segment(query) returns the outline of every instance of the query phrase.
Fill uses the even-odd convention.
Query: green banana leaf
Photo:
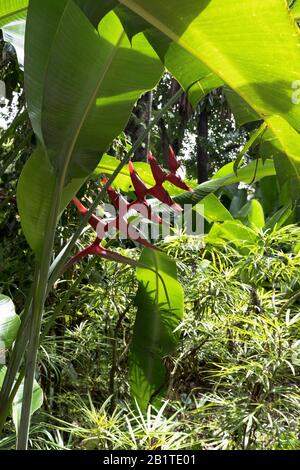
[[[154,272],[142,267],[137,268],[137,276],[139,283],[139,289],[136,297],[137,313],[134,329],[130,355],[130,375],[131,393],[141,410],[145,411],[150,403],[157,406],[168,385],[166,368],[164,362],[165,357],[173,353],[178,342],[179,336],[178,329],[183,317],[183,290],[177,279],[176,264],[164,253],[146,248],[141,255],[140,262],[152,269]]]
[[[1,0],[0,5],[0,28],[7,24],[17,20],[23,19],[26,17],[29,0]]]
[[[36,164],[36,154],[32,158],[33,162],[25,167],[18,190],[18,203],[24,232],[30,245],[39,257],[43,241],[43,235],[48,217],[46,208],[49,208],[50,195],[59,178],[63,202],[72,197],[69,188],[78,188],[77,182],[85,180],[94,169],[111,142],[124,128],[135,103],[141,94],[155,86],[161,76],[163,68],[156,54],[142,34],[137,35],[131,44],[126,36],[119,20],[112,11],[100,22],[98,33],[82,11],[73,1],[62,0],[44,0],[42,9],[39,0],[31,0],[28,12],[26,36],[26,53],[25,82],[29,112],[34,130],[45,150],[45,154],[41,159],[41,165]],[[37,218],[39,230],[34,234],[36,228],[32,223],[33,217]],[[40,183],[47,180],[48,173],[49,186]],[[87,9],[89,3],[93,6],[91,2],[84,2]],[[40,213],[40,206],[45,210]]]
[[[228,220],[233,220],[233,216],[231,214],[220,201],[216,195],[212,193],[205,197],[201,202],[201,215],[203,213],[204,218],[210,223],[217,222],[222,222]],[[197,204],[193,210],[200,211],[200,206]]]
[[[292,104],[293,84],[300,77],[300,53],[297,27],[293,22],[284,2],[280,0],[250,0],[246,1],[226,0],[213,0],[200,2],[196,0],[185,2],[178,0],[171,0],[167,2],[142,0],[120,0],[121,4],[136,15],[153,27],[196,59],[222,80],[244,100],[258,115],[260,119],[264,119],[276,135],[278,131],[276,120],[280,119],[283,126],[285,122],[300,131],[300,107]],[[296,174],[299,178],[300,165],[299,158],[295,161],[293,152],[287,154],[288,158],[295,163]],[[173,54],[170,46],[165,54]],[[173,59],[176,61],[176,51]],[[141,22],[141,29],[145,27]],[[280,30],[280,34],[273,33]],[[180,62],[181,69],[185,70]]]

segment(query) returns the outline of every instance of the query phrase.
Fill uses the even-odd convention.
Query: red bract
[[[72,258],[66,266],[66,269],[84,257],[89,255],[93,255],[121,263],[137,266],[138,262],[106,249],[101,245],[106,233],[111,229],[115,229],[128,237],[133,239],[141,245],[155,249],[158,249],[138,234],[138,230],[126,220],[125,217],[130,209],[134,209],[139,213],[153,222],[161,224],[163,223],[162,219],[156,214],[152,212],[151,207],[147,201],[145,196],[150,195],[177,211],[182,211],[181,207],[174,202],[169,194],[163,186],[164,181],[168,181],[181,189],[189,191],[190,189],[180,177],[176,173],[180,165],[171,146],[169,152],[169,161],[170,173],[166,173],[158,163],[154,156],[150,152],[149,160],[152,173],[156,183],[152,188],[148,189],[135,170],[131,161],[129,161],[129,171],[135,194],[137,199],[130,203],[117,191],[110,186],[107,189],[108,196],[118,213],[116,218],[106,222],[94,215],[89,218],[89,222],[98,235],[95,242]],[[74,203],[81,214],[85,215],[88,210],[77,198],[73,198]],[[104,175],[103,180],[105,186],[108,181]]]
[[[85,207],[83,205],[75,196],[73,199],[73,201],[79,212],[83,215],[85,215],[88,211],[89,210]],[[101,223],[101,219],[100,219],[94,215],[92,215],[89,219],[89,223],[94,229],[96,232],[99,223]]]
[[[158,163],[156,159],[150,151],[149,157],[148,157],[152,173],[156,183],[160,185],[165,181],[167,176],[165,172]]]
[[[94,243],[74,256],[65,266],[64,270],[66,271],[68,269],[83,258],[87,256],[92,255],[105,259],[128,265],[131,265],[135,267],[138,266],[138,262],[130,258],[121,255],[110,250],[107,250],[100,245],[101,240],[97,238]]]
[[[108,195],[111,202],[117,210],[120,208],[121,203],[125,205],[123,206],[127,208],[128,204],[125,198],[121,196],[122,195],[111,187],[113,186],[109,186],[107,190]],[[105,186],[106,185],[108,180],[106,179],[108,178],[104,177],[102,179],[103,182]]]
[[[131,161],[129,161],[129,169],[131,180],[133,184],[136,196],[138,200],[143,200],[147,194],[148,190],[144,183],[143,182],[134,169],[133,165]]]
[[[186,184],[180,177],[173,173],[169,173],[171,174],[167,175],[166,180],[173,184],[175,186],[186,191],[192,191],[192,189],[188,186]]]
[[[180,168],[181,164],[177,159],[174,151],[171,145],[169,147],[169,155],[168,160],[169,168],[171,171],[171,172],[175,174],[179,168]]]

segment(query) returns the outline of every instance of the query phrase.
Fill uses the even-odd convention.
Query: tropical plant
[[[183,297],[174,262],[164,253],[139,238],[146,247],[138,260],[126,257],[102,244],[103,238],[97,235],[97,241],[73,258],[72,253],[88,221],[97,231],[103,224],[94,212],[108,193],[114,201],[122,196],[114,190],[134,191],[137,201],[149,206],[148,195],[174,208],[188,204],[196,211],[203,198],[208,223],[213,224],[206,241],[216,246],[229,239],[242,255],[247,255],[287,221],[299,200],[300,148],[299,125],[300,109],[297,105],[297,92],[299,56],[296,3],[290,12],[284,0],[221,1],[215,0],[181,2],[177,0],[162,2],[155,0],[44,0],[43,5],[37,0],[3,0],[0,9],[0,26],[16,47],[22,33],[20,27],[26,25],[24,78],[27,109],[36,140],[35,148],[23,168],[18,182],[17,201],[22,230],[34,256],[33,282],[21,317],[21,322],[9,359],[0,394],[0,429],[2,429],[14,399],[20,401],[15,383],[24,381],[17,449],[27,449],[31,410],[39,345],[56,318],[43,325],[45,302],[68,268],[85,255],[94,254],[136,267],[139,287],[136,300],[138,306],[131,350],[131,391],[143,413],[150,404],[160,407],[163,393],[168,389],[165,358],[173,353],[179,339],[178,330],[183,314]],[[184,92],[180,89],[156,115],[120,162],[105,155],[112,143],[124,130],[136,101],[146,92],[153,89],[162,77],[165,68],[176,78],[194,107],[212,90],[225,86],[228,101],[238,123],[256,122],[255,130],[235,164],[226,165],[210,180],[196,187],[183,181],[177,173],[178,163],[174,155],[170,156],[169,173],[164,172],[153,157],[143,166],[150,188],[144,184],[130,163],[130,183],[125,167],[150,132]],[[275,210],[265,214],[258,200],[245,201],[233,215],[213,193],[241,182],[250,184],[275,175],[281,187],[280,200]],[[88,210],[75,198],[83,217],[70,239],[57,250],[55,239],[60,218],[71,201],[99,172],[109,176]],[[244,447],[248,446],[253,434],[253,421],[256,414],[245,415]],[[254,144],[258,147],[259,158],[240,168],[242,159]],[[254,288],[253,274],[245,268],[246,282]],[[167,184],[175,185],[180,191],[169,194]],[[253,320],[245,321],[244,331],[251,329]],[[267,317],[261,321],[275,331],[278,324],[270,326]],[[119,231],[120,216],[114,221]],[[8,164],[19,154],[13,154]]]

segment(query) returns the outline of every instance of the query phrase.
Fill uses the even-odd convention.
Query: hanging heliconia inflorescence
[[[174,202],[169,194],[163,186],[166,181],[181,189],[188,191],[192,191],[177,173],[181,165],[177,159],[171,146],[169,146],[169,153],[168,164],[170,171],[166,172],[159,164],[150,151],[149,160],[151,171],[155,181],[155,185],[148,189],[140,177],[135,170],[133,163],[129,160],[129,171],[136,198],[134,201],[129,202],[117,191],[110,186],[107,189],[108,197],[118,213],[114,220],[105,221],[93,214],[89,219],[89,223],[95,231],[97,235],[95,241],[88,247],[82,250],[70,260],[66,266],[67,269],[81,259],[89,255],[93,255],[121,263],[136,265],[135,261],[107,249],[101,245],[106,233],[110,230],[113,229],[126,235],[129,233],[130,223],[125,219],[125,215],[132,209],[143,206],[147,209],[147,218],[154,223],[163,224],[162,220],[157,214],[153,213],[146,197],[151,196],[170,207],[175,211],[179,212],[183,209]],[[79,212],[84,215],[89,211],[76,197],[73,201]],[[134,241],[144,246],[159,249],[140,236],[135,236]],[[107,178],[103,177],[103,183],[107,185]]]

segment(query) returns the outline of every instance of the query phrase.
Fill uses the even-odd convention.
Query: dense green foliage
[[[1,94],[0,231],[0,448],[5,449],[208,449],[299,449],[300,397],[299,390],[300,210],[299,3],[282,0],[191,0],[184,2],[177,0],[43,0],[42,8],[40,0],[2,0],[0,7],[0,78]],[[155,226],[157,238],[149,231]],[[145,209],[141,217],[137,205]]]

